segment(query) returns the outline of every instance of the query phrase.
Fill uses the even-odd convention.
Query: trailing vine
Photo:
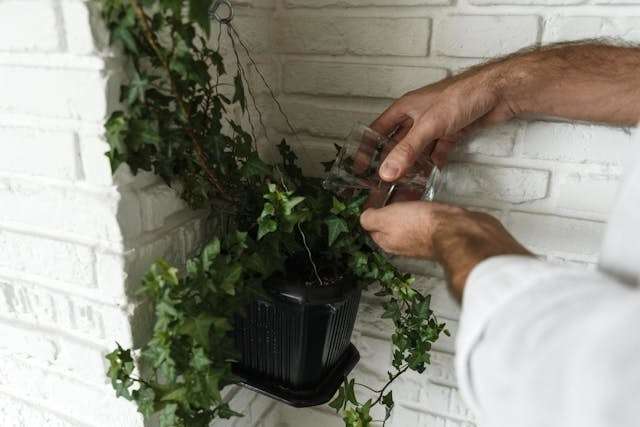
[[[118,347],[107,356],[109,363],[108,375],[118,396],[134,401],[145,418],[157,417],[160,426],[207,426],[213,419],[239,416],[222,397],[222,389],[236,381],[230,370],[236,354],[229,332],[233,329],[233,320],[251,300],[261,293],[261,285],[277,274],[287,274],[286,260],[307,260],[300,274],[306,282],[324,281],[330,273],[351,271],[364,287],[375,283],[379,288],[377,295],[384,298],[384,316],[395,324],[393,360],[388,382],[379,389],[358,385],[353,379],[345,381],[330,405],[341,414],[347,426],[367,426],[372,422],[371,409],[382,404],[388,419],[394,404],[390,384],[408,370],[423,372],[429,363],[431,346],[445,330],[430,308],[430,298],[412,288],[413,278],[396,270],[385,257],[370,248],[358,222],[366,194],[343,201],[323,189],[317,180],[304,177],[296,163],[297,157],[284,140],[277,146],[282,160],[277,164],[265,164],[256,151],[254,123],[250,121],[251,132],[246,132],[231,112],[237,105],[245,115],[249,114],[245,88],[256,106],[243,69],[237,46],[247,47],[229,22],[221,23],[217,39],[228,36],[234,49],[237,69],[230,78],[218,46],[210,48],[211,26],[209,11],[213,0],[101,0],[102,13],[114,43],[122,46],[130,65],[130,79],[120,92],[125,108],[112,114],[105,125],[112,169],[125,162],[134,170],[153,171],[180,192],[182,198],[193,208],[209,207],[216,212],[222,202],[234,226],[218,232],[186,266],[184,273],[163,261],[153,264],[144,279],[139,292],[155,306],[155,322],[151,339],[139,351]]]

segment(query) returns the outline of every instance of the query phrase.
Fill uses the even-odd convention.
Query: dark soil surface
[[[339,284],[344,277],[344,271],[339,271],[336,265],[316,265],[318,269],[318,275],[322,281],[322,284],[319,283],[310,261],[306,254],[302,253],[294,257],[289,258],[286,263],[284,276],[287,280],[296,281],[306,286],[313,287],[319,286],[326,287],[335,286]]]

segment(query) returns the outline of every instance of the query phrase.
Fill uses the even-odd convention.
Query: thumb
[[[429,114],[422,116],[414,122],[414,125],[406,136],[393,149],[386,158],[381,167],[379,174],[382,179],[389,182],[394,181],[402,177],[413,165],[429,144],[436,139],[444,135],[447,121],[438,118],[437,114]]]

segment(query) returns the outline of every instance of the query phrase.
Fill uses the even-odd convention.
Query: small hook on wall
[[[233,20],[234,14],[234,10],[230,1],[228,0],[216,0],[211,7],[209,14],[210,18],[216,20],[221,23],[229,24]]]

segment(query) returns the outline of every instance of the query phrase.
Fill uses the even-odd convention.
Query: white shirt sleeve
[[[603,273],[551,265],[531,257],[505,256],[488,259],[476,267],[469,277],[465,291],[457,345],[456,365],[461,393],[478,418],[481,427],[609,427],[640,427],[640,292]]]

